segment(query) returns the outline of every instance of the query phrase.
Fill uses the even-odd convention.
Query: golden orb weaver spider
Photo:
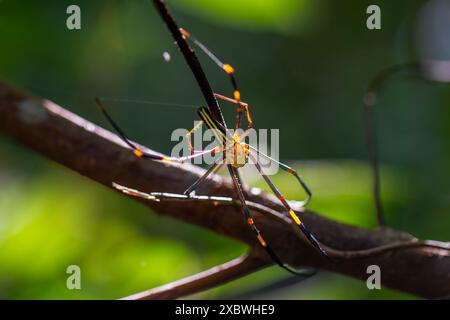
[[[328,257],[326,252],[315,237],[304,224],[298,215],[264,171],[257,158],[261,156],[277,163],[282,170],[295,177],[306,194],[306,199],[300,203],[305,207],[310,201],[312,194],[311,190],[296,171],[292,168],[261,152],[256,148],[242,141],[253,127],[253,123],[250,114],[249,105],[241,100],[241,94],[236,81],[234,68],[229,64],[225,63],[201,42],[184,29],[180,28],[179,31],[183,39],[192,41],[199,48],[229,76],[233,89],[233,98],[214,93],[215,98],[232,103],[237,105],[236,131],[232,136],[227,128],[218,122],[206,107],[198,107],[198,114],[203,124],[214,133],[216,140],[220,142],[219,146],[205,150],[199,151],[193,150],[192,144],[188,143],[191,155],[179,157],[170,157],[157,155],[145,152],[129,139],[125,133],[109,114],[101,100],[97,98],[96,103],[122,140],[129,146],[136,157],[158,161],[182,163],[200,157],[221,153],[225,156],[221,161],[210,166],[207,171],[181,194],[162,193],[158,192],[147,193],[136,190],[114,183],[113,186],[120,191],[129,195],[154,201],[165,199],[183,200],[196,199],[208,201],[216,201],[221,197],[211,196],[195,196],[196,189],[212,174],[220,170],[223,165],[227,166],[238,196],[246,222],[258,241],[260,245],[277,265],[294,274],[303,274],[283,263],[265,239],[256,225],[244,195],[241,178],[238,169],[244,167],[250,158],[260,175],[284,207],[288,215],[308,240],[323,256]],[[247,129],[241,134],[237,133],[241,126],[243,109],[245,111],[247,122]],[[196,125],[187,135],[189,137],[200,125]]]

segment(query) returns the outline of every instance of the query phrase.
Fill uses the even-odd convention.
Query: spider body
[[[249,149],[248,145],[242,142],[241,143],[241,139],[236,132],[233,137],[232,147],[226,149],[224,153],[225,153],[225,164],[229,164],[235,168],[240,168],[244,166],[248,163]]]

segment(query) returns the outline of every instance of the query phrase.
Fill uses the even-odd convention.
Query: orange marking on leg
[[[267,245],[266,241],[265,241],[261,235],[262,234],[258,234],[257,237],[258,240],[263,247],[266,247]]]
[[[247,120],[249,128],[252,128],[253,126],[252,120],[250,115],[249,108],[248,104],[246,104],[244,105],[246,112]]]
[[[134,149],[133,151],[136,156],[140,158],[143,157],[144,153],[140,150],[138,149]]]
[[[287,172],[291,174],[294,174],[296,172],[292,169],[288,169]]]
[[[241,95],[240,92],[241,91],[235,90],[233,94],[234,94],[234,97],[236,100],[240,100],[241,99]]]
[[[244,151],[247,156],[250,154],[249,147],[247,144],[243,144],[244,148]]]
[[[224,71],[228,74],[230,75],[234,73],[234,69],[231,65],[227,64],[224,64],[223,67]]]
[[[248,218],[247,221],[247,222],[249,225],[253,225],[254,224],[254,220],[252,218]]]

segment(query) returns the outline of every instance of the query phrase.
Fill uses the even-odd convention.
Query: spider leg
[[[180,28],[180,33],[181,31],[183,37],[190,40],[206,54],[213,62],[227,74],[231,82],[233,89],[233,96],[235,100],[239,102],[241,99],[241,93],[238,87],[235,75],[234,76],[235,71],[233,67],[229,64],[224,62],[211,50],[190,33],[184,29]],[[241,126],[242,110],[242,106],[238,103],[236,127],[237,131]],[[248,113],[248,120],[250,117]]]
[[[238,170],[229,164],[227,164],[227,167],[231,176],[242,207],[242,210],[245,217],[248,225],[255,235],[260,244],[265,250],[274,262],[284,269],[294,274],[298,274],[295,270],[284,264],[267,243],[263,237],[260,231],[256,226],[251,213],[247,205],[244,194],[242,188],[242,183],[239,174]],[[208,127],[213,130],[218,139],[223,139],[225,146],[227,139],[227,132],[214,119],[206,108],[201,107],[198,112],[200,117]],[[232,146],[234,149],[235,145],[235,141],[233,141]],[[224,146],[225,152],[229,149]]]
[[[208,176],[219,171],[222,167],[224,163],[220,161],[220,163],[213,164],[209,169],[188,188],[183,192],[184,195],[188,195],[189,196],[205,181]]]
[[[306,183],[302,178],[297,172],[296,170],[289,166],[283,163],[282,163],[260,151],[256,148],[250,145],[246,144],[249,148],[250,149],[254,151],[258,156],[262,156],[278,164],[281,169],[289,174],[293,175],[297,180],[305,192],[307,196],[305,200],[301,201],[301,206],[306,206],[310,201],[312,196],[312,192],[308,185]],[[251,158],[255,159],[255,156]]]
[[[278,189],[273,183],[270,179],[263,171],[260,164],[257,160],[253,155],[249,154],[250,157],[253,161],[257,169],[263,178],[274,194],[275,194],[282,204],[287,210],[289,214],[292,219],[300,229],[309,241],[320,253],[326,257],[329,257],[325,250],[321,247],[319,242],[300,219],[296,213],[292,209],[287,201],[282,195]]]
[[[153,154],[144,151],[131,141],[125,133],[120,127],[113,119],[106,109],[104,103],[98,98],[95,99],[96,103],[108,121],[112,126],[115,130],[123,142],[124,141],[133,151],[134,155],[140,158],[149,159],[160,161],[182,163],[193,159],[199,157],[209,154],[213,155],[217,153],[222,151],[222,147],[217,147],[210,149],[194,153],[188,156],[180,157],[170,157]],[[196,126],[188,135],[195,131],[198,127]]]
[[[192,134],[200,128],[200,127],[203,123],[203,121],[200,121],[196,124],[195,124],[193,128],[185,135],[185,139],[187,140],[189,149],[192,155],[193,154],[198,153],[198,151],[194,149],[194,147],[192,143]]]
[[[243,192],[242,187],[241,179],[238,172],[236,168],[235,168],[228,164],[228,169],[231,176],[242,207],[242,211],[247,221],[247,225],[248,225],[255,235],[259,243],[265,250],[270,257],[277,265],[291,273],[296,275],[300,275],[301,273],[284,264],[268,244],[266,240],[263,237],[260,231],[257,227],[253,219],[251,212],[248,207],[246,203],[245,197]]]
[[[218,99],[230,102],[237,105],[238,107],[238,115],[242,112],[242,108],[244,108],[246,114],[247,122],[247,130],[253,128],[253,122],[250,114],[249,107],[248,103],[244,102],[240,100],[230,98],[220,94],[214,93],[214,96]],[[240,121],[239,118],[236,126],[236,130],[240,129]]]

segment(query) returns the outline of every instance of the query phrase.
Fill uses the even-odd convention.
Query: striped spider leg
[[[258,171],[274,194],[276,195],[279,200],[286,209],[292,219],[312,245],[324,256],[329,257],[325,250],[321,247],[319,242],[300,219],[298,215],[294,211],[291,207],[288,202],[270,179],[264,172],[260,164],[255,156],[250,153],[249,155]],[[265,156],[273,161],[275,161],[279,164],[281,169],[294,176],[298,181],[307,194],[307,198],[301,202],[301,206],[305,206],[310,200],[312,194],[309,188],[297,173],[294,169],[284,164],[279,162],[272,158],[260,152],[255,148],[251,148],[259,155]]]
[[[102,101],[98,98],[95,99],[96,103],[108,121],[115,130],[121,139],[123,141],[131,148],[135,156],[140,158],[149,159],[166,162],[171,162],[182,163],[193,159],[199,157],[201,157],[208,154],[213,155],[222,151],[222,147],[217,146],[217,147],[207,150],[196,152],[188,156],[178,157],[169,157],[152,154],[146,152],[142,150],[136,144],[131,141],[125,133],[120,127],[113,119],[106,109],[106,108]],[[193,130],[190,131],[193,132]]]
[[[251,154],[250,150],[254,151],[258,156],[262,156],[279,164],[281,169],[294,176],[297,180],[307,195],[307,197],[301,204],[304,206],[309,203],[312,193],[310,189],[298,173],[292,168],[284,164],[261,152],[255,148],[247,144],[241,142],[246,133],[245,133],[240,136],[233,135],[233,156],[230,160],[230,157],[226,155],[226,160],[231,163],[233,172],[247,164],[249,156],[251,158],[258,171],[261,175],[272,191],[277,197],[288,212],[289,215],[305,236],[309,241],[323,256],[328,257],[327,253],[325,251],[314,236],[300,219],[278,189],[263,171],[261,166],[256,157]],[[205,124],[210,128],[224,132],[219,123],[215,120],[212,117],[208,110],[204,108],[199,108],[199,114]],[[239,193],[243,193],[239,176],[230,172]],[[226,153],[231,147],[224,152]],[[244,157],[241,156],[243,152]]]
[[[248,161],[248,157],[251,156],[259,172],[271,189],[276,195],[288,212],[293,221],[298,225],[301,231],[312,245],[324,256],[328,257],[327,253],[322,249],[319,243],[298,216],[292,209],[288,203],[266,174],[264,174],[260,165],[256,158],[250,154],[250,146],[241,142],[245,134],[238,136],[234,135],[233,140],[228,142],[233,144],[233,148],[227,148],[225,158],[227,162],[232,164],[228,168],[243,208],[243,212],[251,229],[254,231],[261,245],[266,249],[267,243],[262,236],[259,230],[254,224],[250,211],[246,205],[245,198],[242,188],[242,183],[238,172],[238,168],[243,167]],[[221,125],[214,119],[206,108],[199,108],[199,114],[203,122],[212,130],[219,133],[216,135],[222,135],[222,139],[225,138],[232,140],[225,134],[227,133]],[[296,177],[300,184],[307,194],[307,198],[302,204],[306,204],[309,200],[312,194],[309,188],[295,170],[284,164],[278,162],[283,170]],[[269,246],[266,250],[273,260],[280,265],[278,257],[274,256],[278,259],[272,257],[275,254]],[[276,162],[276,160],[258,151],[257,153],[266,157]],[[228,150],[233,150],[232,157],[228,156]],[[286,269],[285,265],[281,262],[281,266]],[[258,150],[252,147],[252,150]]]
[[[242,186],[242,182],[238,170],[238,168],[244,165],[247,161],[248,150],[244,144],[239,143],[239,138],[236,134],[231,138],[229,134],[212,116],[208,109],[200,106],[198,113],[203,122],[211,130],[212,130],[218,141],[223,142],[224,145],[233,145],[230,148],[226,147],[224,151],[225,155],[224,156],[226,163],[241,205],[247,224],[254,234],[260,245],[277,265],[291,273],[297,275],[303,274],[283,263],[282,261],[269,245],[256,225],[251,212],[246,202]]]
[[[238,87],[237,81],[235,75],[235,69],[229,64],[222,61],[216,54],[189,32],[181,27],[180,31],[184,39],[192,41],[195,45],[199,48],[221,69],[225,72],[230,79],[233,90],[233,95],[234,99],[229,98],[225,96],[215,93],[215,97],[219,99],[224,100],[235,103],[237,106],[237,110],[236,131],[241,128],[241,123],[243,108],[244,108],[246,115],[247,120],[248,128],[252,128],[252,122],[249,110],[249,104],[241,102],[241,92]]]
[[[156,160],[157,161],[172,162],[181,163],[206,155],[214,155],[223,151],[223,147],[218,146],[209,150],[199,151],[194,149],[190,140],[190,136],[204,123],[200,121],[186,134],[185,138],[188,142],[191,155],[182,157],[167,157],[148,153],[140,149],[136,144],[131,141],[125,133],[109,114],[103,102],[98,98],[95,99],[96,103],[108,121],[115,130],[123,142],[124,141],[133,151],[134,155],[140,158]],[[209,175],[218,171],[224,164],[223,162],[214,164],[196,181],[183,192],[184,195],[188,195],[195,194],[195,191]]]

